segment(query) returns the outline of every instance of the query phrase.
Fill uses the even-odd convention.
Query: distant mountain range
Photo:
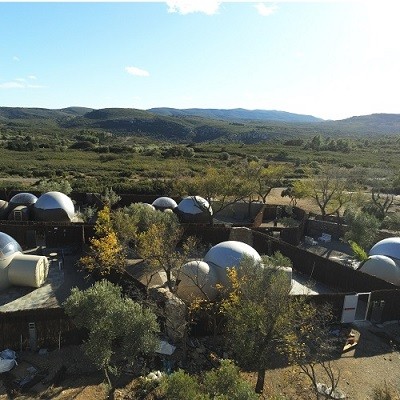
[[[184,117],[195,116],[203,118],[225,120],[229,121],[236,120],[259,121],[274,121],[296,123],[305,123],[320,122],[324,120],[310,115],[305,115],[273,110],[248,110],[240,108],[234,109],[201,109],[197,108],[185,109],[163,108],[153,108],[146,110],[159,115],[175,117]]]
[[[360,135],[365,136],[391,134],[400,134],[400,114],[375,114],[364,116],[359,116],[337,121],[326,121],[312,116],[272,110],[218,109],[190,109],[154,108],[147,110],[116,108],[95,109],[80,107],[70,107],[56,110],[40,108],[0,107],[0,128],[13,132],[31,134],[40,130],[41,134],[54,133],[73,135],[82,130],[88,129],[111,133],[117,136],[136,136],[153,140],[189,142],[220,141],[240,141],[245,143],[276,139],[282,139],[319,134],[332,137]]]

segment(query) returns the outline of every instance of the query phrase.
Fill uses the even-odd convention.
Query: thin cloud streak
[[[218,12],[221,1],[217,0],[168,0],[166,3],[168,7],[168,13],[178,13],[184,15],[197,12],[204,13],[208,15],[212,15]]]
[[[147,71],[143,69],[137,67],[131,66],[127,66],[126,68],[125,66],[125,71],[129,74],[135,76],[143,77],[147,77],[151,74]]]
[[[45,87],[46,86],[38,85],[28,84],[24,78],[17,78],[12,81],[11,81],[0,83],[0,90],[21,89],[40,89]]]

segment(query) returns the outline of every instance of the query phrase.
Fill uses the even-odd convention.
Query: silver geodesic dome
[[[0,232],[0,267],[3,267],[2,263],[11,256],[15,254],[15,253],[22,252],[22,249],[18,242],[13,238],[7,234],[2,232]]]
[[[178,205],[177,212],[180,219],[184,222],[208,222],[210,217],[214,214],[211,207],[207,200],[199,196],[188,196],[181,200]]]
[[[34,204],[35,204],[38,199],[34,194],[22,192],[15,195],[11,198],[9,202],[9,206],[13,205],[14,206],[18,206],[22,205],[23,206],[30,206]]]
[[[162,211],[166,211],[164,210],[169,209],[173,210],[177,207],[177,203],[172,198],[164,196],[165,197],[160,197],[153,201],[152,205],[156,208],[155,209]]]
[[[71,199],[66,195],[60,192],[48,192],[40,196],[34,206],[34,211],[35,219],[41,221],[72,221],[75,214],[75,208],[73,203]]]

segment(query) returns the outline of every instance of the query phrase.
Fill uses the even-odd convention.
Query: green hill
[[[400,114],[376,114],[355,117],[338,121],[323,121],[313,117],[277,111],[254,110],[250,111],[241,109],[229,110],[192,109],[188,110],[181,110],[166,108],[143,110],[120,108],[93,109],[81,107],[72,107],[56,110],[40,108],[0,107],[0,128],[6,133],[29,135],[37,133],[53,136],[57,134],[73,137],[80,133],[88,131],[92,134],[111,135],[115,137],[135,137],[151,141],[156,140],[187,143],[192,142],[205,142],[209,141],[254,143],[278,139],[281,140],[318,135],[335,137],[395,135],[400,133]],[[294,119],[301,120],[294,123]]]

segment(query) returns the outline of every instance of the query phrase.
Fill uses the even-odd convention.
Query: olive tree
[[[345,239],[350,242],[354,242],[358,244],[362,249],[367,250],[373,245],[376,239],[379,230],[380,222],[375,216],[363,211],[358,210],[348,209],[345,213],[345,221],[348,225],[348,229],[345,235]]]
[[[272,364],[277,355],[277,345],[281,340],[286,330],[290,328],[292,308],[290,294],[291,285],[285,274],[278,268],[273,266],[263,268],[252,259],[246,258],[237,269],[233,269],[229,272],[232,288],[230,295],[224,305],[227,321],[227,332],[228,344],[234,354],[234,358],[242,368],[257,371],[257,381],[255,389],[257,393],[262,393],[265,379],[266,371]]]
[[[106,281],[102,280],[86,290],[72,289],[71,294],[63,304],[66,312],[73,320],[77,327],[87,329],[89,334],[88,338],[83,345],[83,350],[96,368],[103,371],[110,387],[112,387],[109,372],[116,371],[112,364],[112,357],[118,349],[117,342],[128,363],[136,360],[138,356],[150,354],[156,349],[159,343],[157,336],[159,329],[155,314],[150,310],[122,295],[121,288]]]

